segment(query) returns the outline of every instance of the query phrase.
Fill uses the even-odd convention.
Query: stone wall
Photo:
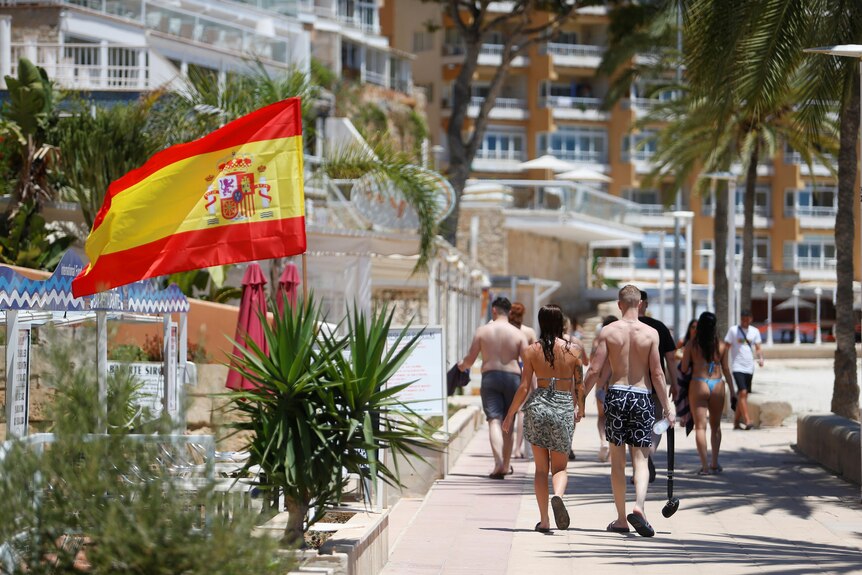
[[[808,415],[799,417],[797,421],[797,448],[805,455],[849,481],[858,484],[862,484],[862,451],[860,451],[860,423],[834,414]]]
[[[584,312],[588,307],[588,303],[581,300],[582,288],[586,280],[582,269],[585,256],[585,248],[571,241],[562,241],[553,237],[541,236],[527,232],[510,230],[507,235],[508,239],[508,274],[555,280],[561,282],[560,288],[550,296],[550,300],[558,304],[568,313],[577,314]]]
[[[466,254],[470,254],[470,223],[473,216],[479,216],[478,251],[478,263],[487,269],[491,275],[506,275],[514,272],[509,269],[508,260],[508,235],[504,227],[505,217],[501,209],[487,208],[478,209],[472,208],[462,208],[459,215],[456,247]]]

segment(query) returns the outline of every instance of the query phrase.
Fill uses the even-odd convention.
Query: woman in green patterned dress
[[[524,364],[520,385],[503,424],[504,432],[510,430],[515,415],[524,403],[525,436],[532,446],[535,464],[534,486],[541,519],[534,529],[542,533],[550,533],[548,490],[548,473],[552,474],[554,495],[550,501],[557,528],[563,530],[568,528],[570,520],[562,498],[566,488],[568,455],[576,422],[584,413],[583,368],[586,358],[582,343],[574,338],[568,341],[563,338],[563,314],[559,307],[551,304],[541,308],[538,315],[540,334],[538,341],[527,347],[523,357]],[[538,386],[530,395],[530,389],[534,373]]]

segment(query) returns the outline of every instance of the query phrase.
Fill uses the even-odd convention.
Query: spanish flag
[[[73,281],[73,294],[80,297],[147,278],[218,265],[296,255],[306,251],[304,212],[302,128],[300,99],[292,98],[268,106],[236,120],[199,140],[171,147],[156,154],[141,167],[130,172],[110,185],[85,246],[90,263]]]

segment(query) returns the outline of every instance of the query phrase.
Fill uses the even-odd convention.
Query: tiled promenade
[[[423,502],[404,500],[393,510],[390,526],[391,552],[385,575],[435,574],[542,575],[571,574],[706,574],[727,575],[761,573],[790,574],[830,573],[837,574],[862,573],[862,511],[859,488],[834,477],[796,453],[789,446],[795,442],[795,427],[734,432],[725,422],[721,461],[725,473],[704,477],[697,476],[698,463],[693,434],[688,438],[677,428],[677,478],[674,492],[682,501],[679,511],[669,520],[660,515],[667,496],[663,472],[650,487],[646,512],[657,533],[653,539],[608,533],[604,528],[615,516],[610,490],[609,465],[596,461],[598,442],[594,417],[587,417],[575,432],[577,460],[569,465],[569,482],[565,500],[573,521],[569,530],[548,536],[532,531],[539,517],[532,489],[532,463],[514,459],[515,474],[500,482],[484,478],[491,468],[486,428],[481,430],[446,478],[436,484]],[[656,462],[660,470],[666,465],[664,441]],[[629,511],[634,487],[629,486]]]

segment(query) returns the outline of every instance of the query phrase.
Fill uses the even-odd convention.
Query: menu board
[[[409,386],[397,395],[398,399],[406,404],[417,413],[429,416],[444,415],[446,400],[446,390],[443,360],[444,339],[442,327],[407,329],[399,345],[404,346],[415,336],[422,332],[414,348],[400,368],[388,382],[390,386],[411,382]],[[403,329],[390,329],[388,340],[389,347],[393,346]]]
[[[11,384],[11,393],[6,396],[10,398],[10,407],[7,411],[9,418],[7,425],[7,437],[22,437],[28,435],[29,409],[29,379],[30,363],[29,359],[30,343],[30,328],[18,328],[17,352],[10,380]]]

